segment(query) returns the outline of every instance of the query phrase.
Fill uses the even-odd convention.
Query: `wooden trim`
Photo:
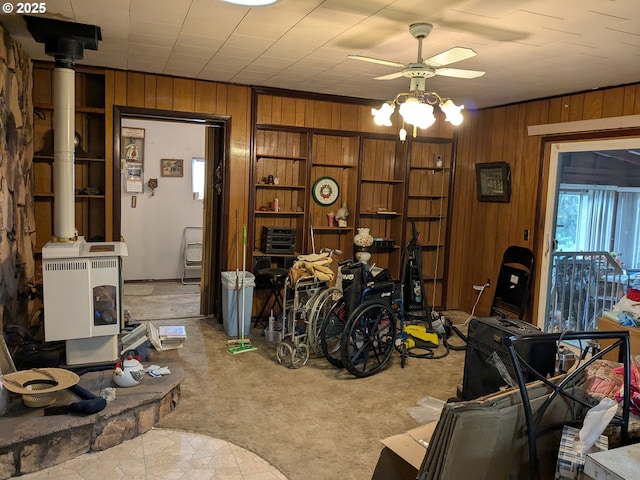
[[[166,110],[151,109],[140,107],[132,107],[113,105],[113,178],[120,178],[120,163],[119,159],[121,118],[124,116],[144,119],[148,119],[172,121],[183,121],[189,123],[197,122],[212,125],[225,125],[231,118],[227,115],[219,115],[183,112],[177,112]],[[121,234],[121,190],[120,182],[114,182],[113,211],[113,233],[116,238],[120,238]]]
[[[351,104],[369,106],[376,106],[385,100],[376,100],[361,98],[316,93],[283,89],[268,87],[252,87],[252,89],[256,95],[269,95],[290,98],[318,101],[331,102],[335,102],[343,104]]]
[[[614,130],[640,127],[640,115],[629,115],[627,116],[621,116],[583,120],[548,124],[532,125],[527,127],[529,136],[540,135],[551,135],[584,132],[600,132],[608,130]]]

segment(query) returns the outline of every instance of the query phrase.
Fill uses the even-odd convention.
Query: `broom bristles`
[[[242,345],[240,346],[228,349],[228,353],[233,354],[238,354],[257,350],[258,349],[254,346],[250,345]]]

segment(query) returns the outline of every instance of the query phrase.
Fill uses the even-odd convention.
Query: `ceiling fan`
[[[481,71],[450,68],[443,68],[444,66],[470,58],[478,54],[473,49],[462,47],[454,47],[431,57],[427,59],[422,59],[422,42],[430,33],[433,27],[430,23],[415,23],[410,26],[409,30],[413,37],[418,40],[418,53],[416,62],[406,64],[353,54],[348,55],[349,58],[389,66],[401,68],[401,71],[374,78],[378,80],[389,80],[402,77],[412,78],[411,91],[418,90],[424,90],[424,80],[438,75],[459,78],[471,79],[483,76],[485,72]]]
[[[422,42],[429,34],[433,27],[428,23],[415,23],[410,26],[410,32],[418,41],[418,54],[416,63],[405,64],[358,55],[349,55],[350,58],[389,66],[400,67],[401,71],[374,78],[378,80],[388,80],[403,77],[410,78],[410,91],[406,93],[399,93],[394,100],[383,103],[379,109],[372,108],[371,112],[377,125],[386,126],[391,126],[391,116],[397,105],[403,121],[403,126],[399,131],[400,140],[405,141],[407,133],[404,127],[404,122],[413,125],[413,137],[417,136],[417,128],[425,129],[432,125],[436,119],[433,113],[434,105],[438,105],[440,109],[446,116],[445,120],[456,126],[461,124],[463,120],[461,110],[465,107],[455,105],[451,99],[442,97],[435,92],[425,90],[426,79],[438,75],[468,79],[482,76],[486,73],[481,71],[446,68],[441,67],[476,56],[476,52],[469,48],[455,47],[440,53],[425,60],[422,56]]]

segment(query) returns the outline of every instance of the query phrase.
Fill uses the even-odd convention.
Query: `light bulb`
[[[383,103],[379,109],[372,108],[371,113],[374,117],[374,121],[375,125],[391,127],[392,125],[390,118],[396,107],[388,103]]]
[[[447,99],[445,102],[440,105],[440,107],[443,112],[446,115],[445,120],[450,122],[452,125],[456,126],[460,125],[463,121],[463,116],[461,111],[464,107],[464,105],[456,106],[451,99]]]
[[[400,107],[399,112],[405,121],[419,128],[424,129],[430,127],[435,121],[435,117],[433,114],[433,106],[425,103],[422,103],[414,97],[409,97]]]
[[[401,142],[405,142],[407,137],[407,132],[405,128],[404,127],[400,129],[399,134],[399,138]]]

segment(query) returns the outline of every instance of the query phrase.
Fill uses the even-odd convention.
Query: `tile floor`
[[[175,430],[154,428],[147,433],[102,452],[85,454],[59,465],[37,472],[17,477],[21,480],[63,480],[120,480],[180,479],[197,480],[286,480],[286,477],[265,461],[251,452],[225,441],[198,434]]]

